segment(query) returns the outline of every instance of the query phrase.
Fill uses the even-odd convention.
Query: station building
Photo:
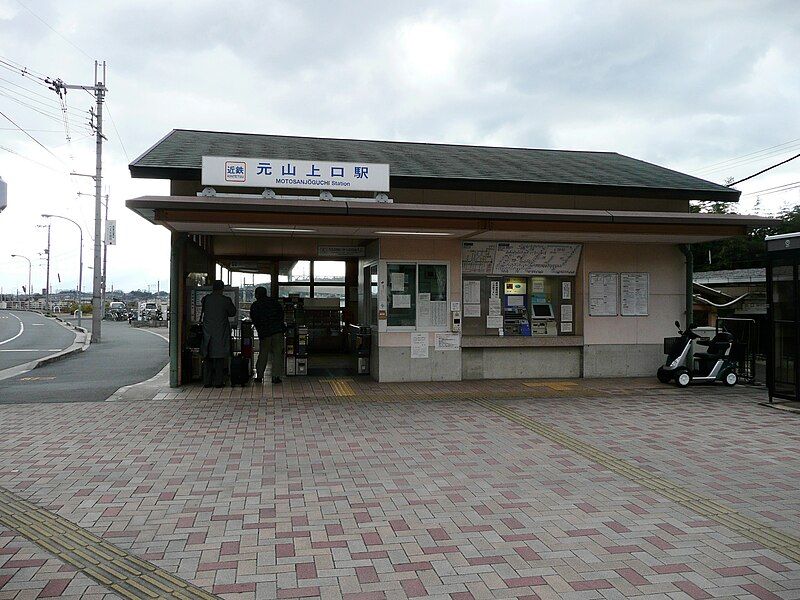
[[[684,323],[692,308],[691,243],[746,234],[748,227],[770,225],[772,220],[754,216],[690,213],[689,201],[736,202],[741,194],[736,190],[612,152],[590,152],[263,135],[175,129],[129,165],[132,177],[170,180],[170,195],[128,199],[127,208],[171,232],[171,386],[186,384],[184,345],[197,309],[192,290],[227,271],[229,282],[268,280],[270,292],[302,310],[310,331],[309,371],[348,349],[347,343],[330,343],[350,330],[370,331],[369,376],[381,382],[432,381],[495,378],[646,376],[654,374],[663,357],[663,337],[675,335],[675,320]]]

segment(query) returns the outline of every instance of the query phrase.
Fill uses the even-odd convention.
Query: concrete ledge
[[[483,348],[532,347],[568,347],[583,346],[584,341],[582,336],[471,336],[462,336],[461,344],[462,348]]]

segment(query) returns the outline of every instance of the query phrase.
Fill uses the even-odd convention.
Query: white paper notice
[[[568,281],[562,281],[562,299],[567,300],[571,299],[572,284]]]
[[[619,273],[611,272],[593,272],[589,274],[589,314],[592,316],[618,316],[618,303]]]
[[[571,322],[561,322],[560,327],[561,333],[572,333],[573,331],[573,323]]]
[[[494,329],[503,328],[503,320],[502,316],[487,316],[487,320],[486,327],[490,329]]]
[[[502,311],[501,300],[498,298],[490,298],[488,304],[488,316],[498,317],[502,316]]]
[[[499,299],[500,293],[500,280],[492,280],[490,283],[490,299]]]
[[[480,303],[480,281],[476,280],[465,280],[463,283],[463,293],[464,297],[463,300],[465,304],[471,304]]]
[[[544,284],[544,278],[535,277],[531,279],[531,284],[530,293],[545,293]]]
[[[640,273],[622,273],[620,278],[621,300],[621,315],[626,316],[644,316],[648,315],[649,294],[649,273],[644,272]]]
[[[436,327],[446,327],[448,324],[448,317],[447,302],[443,301],[438,301],[434,302],[430,302],[431,310],[431,326]]]
[[[512,306],[519,307],[524,306],[524,296],[507,296],[508,306]]]
[[[459,334],[453,333],[437,333],[433,336],[435,340],[434,345],[435,350],[440,351],[445,351],[458,350],[460,346],[460,338]]]
[[[411,336],[411,359],[420,358],[418,359],[428,358],[429,354],[428,346],[429,340],[429,333],[412,333]]]
[[[392,273],[390,281],[391,281],[391,292],[401,292],[405,290],[405,273]]]
[[[562,304],[560,307],[560,321],[573,321],[573,306],[570,304]]]
[[[419,293],[417,297],[418,327],[429,327],[432,321],[431,310],[430,293]]]
[[[454,312],[457,312],[461,310],[461,305],[460,301],[451,301],[450,304],[450,310]]]
[[[481,317],[481,304],[464,304],[464,310],[463,317],[468,318]]]
[[[405,308],[411,308],[411,294],[392,294],[392,308],[398,309]]]

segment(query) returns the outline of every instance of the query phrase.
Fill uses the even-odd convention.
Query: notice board
[[[542,275],[575,276],[580,258],[582,244],[559,243],[514,242],[462,242],[462,273],[469,274],[496,275]]]
[[[589,274],[589,316],[615,316],[619,315],[618,306],[619,274],[614,272],[593,272]]]
[[[623,272],[620,276],[620,311],[622,316],[644,316],[648,315],[649,306],[649,273],[645,272]]]

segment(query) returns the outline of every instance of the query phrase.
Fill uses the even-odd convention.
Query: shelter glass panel
[[[311,261],[307,260],[299,260],[297,261],[279,261],[279,274],[278,279],[279,283],[290,282],[311,282]]]

